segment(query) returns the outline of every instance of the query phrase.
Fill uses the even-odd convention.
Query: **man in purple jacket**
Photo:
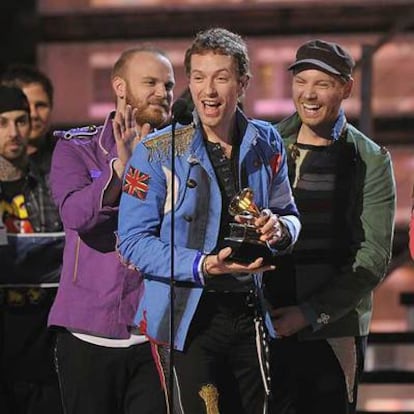
[[[115,248],[119,198],[121,193],[121,179],[127,162],[136,143],[151,130],[168,123],[173,96],[174,76],[171,63],[162,51],[146,46],[125,51],[115,64],[112,73],[112,86],[117,98],[117,111],[108,115],[103,127],[92,126],[56,132],[60,138],[53,156],[51,174],[51,185],[54,198],[59,207],[66,235],[63,268],[59,290],[49,317],[49,326],[57,327],[56,362],[66,414],[150,414],[165,413],[165,401],[147,338],[130,329],[143,288],[141,274],[121,264]]]

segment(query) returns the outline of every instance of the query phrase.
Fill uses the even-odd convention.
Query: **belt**
[[[51,293],[48,289],[32,287],[28,288],[4,288],[0,287],[0,305],[15,308],[29,305],[30,306],[43,304],[44,302],[53,300],[54,294],[49,294]]]
[[[225,306],[240,305],[246,306],[246,304],[248,308],[255,308],[258,303],[258,300],[254,291],[253,290],[245,291],[222,291],[210,290],[206,290],[202,293],[205,293],[205,298],[209,301],[214,301],[214,303],[220,303]]]

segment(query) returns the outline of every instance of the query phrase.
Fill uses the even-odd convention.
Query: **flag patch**
[[[271,158],[269,162],[270,166],[273,176],[274,177],[278,172],[281,164],[282,158],[280,153],[279,153],[277,154],[276,154]]]
[[[137,169],[131,166],[130,166],[125,176],[123,187],[123,192],[133,196],[142,200],[145,200],[149,187],[149,182],[150,176],[147,174],[141,172]]]

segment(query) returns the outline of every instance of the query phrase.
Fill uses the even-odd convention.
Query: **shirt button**
[[[197,182],[193,179],[188,179],[186,185],[187,183],[187,187],[191,188],[195,188],[197,186]]]
[[[190,222],[194,221],[193,220],[192,216],[188,215],[184,215],[183,217],[185,221]]]
[[[318,320],[317,318],[317,323],[322,324],[326,324],[324,325],[328,324],[330,317],[331,316],[325,313],[321,313],[319,316]]]

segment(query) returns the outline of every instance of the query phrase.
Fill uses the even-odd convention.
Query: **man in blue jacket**
[[[254,191],[254,201],[261,211],[260,216],[252,220],[261,239],[274,254],[289,248],[296,240],[300,227],[288,180],[285,154],[280,137],[270,124],[257,120],[248,120],[237,107],[247,87],[250,76],[247,48],[241,37],[224,29],[216,28],[199,33],[185,54],[185,64],[192,99],[195,105],[194,124],[187,126],[176,126],[174,155],[171,146],[171,126],[150,136],[136,147],[126,172],[120,206],[119,229],[121,255],[126,262],[143,272],[145,283],[144,299],[140,305],[136,320],[146,327],[147,335],[160,345],[174,346],[174,378],[177,391],[177,411],[181,413],[262,413],[266,403],[266,374],[263,360],[258,358],[264,347],[257,348],[265,329],[263,321],[267,317],[261,302],[261,273],[271,268],[260,257],[246,264],[230,260],[231,248],[222,247],[232,218],[228,212],[229,202],[242,188],[249,187]],[[174,337],[170,339],[170,277],[172,273],[175,281],[174,302]],[[235,399],[230,401],[222,383],[223,373],[233,377]],[[174,270],[171,270],[172,195],[174,206]],[[176,165],[172,170],[172,155]]]

